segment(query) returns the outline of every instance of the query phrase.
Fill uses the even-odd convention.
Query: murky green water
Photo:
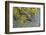
[[[23,25],[21,24],[17,24],[15,19],[13,19],[13,28],[24,27],[39,27],[40,25],[40,9],[38,7],[36,15],[32,17],[32,21],[29,21]]]

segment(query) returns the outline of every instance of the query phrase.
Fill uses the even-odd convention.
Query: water
[[[38,7],[36,15],[32,17],[32,22],[28,21],[23,27],[39,27],[40,25],[40,9]],[[17,25],[15,20],[13,20],[13,27],[16,28],[21,26],[17,26],[18,24]]]

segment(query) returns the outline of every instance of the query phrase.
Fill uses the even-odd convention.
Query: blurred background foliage
[[[36,8],[31,7],[33,8],[25,7],[14,7],[13,10],[13,18],[15,18],[17,24],[21,26],[22,26],[26,25],[24,24],[28,22],[26,21],[31,21],[33,15],[34,16],[36,13]]]

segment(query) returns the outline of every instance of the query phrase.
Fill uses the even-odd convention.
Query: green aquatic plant
[[[14,7],[13,10],[13,16],[15,17],[16,21],[16,22],[18,25],[19,26],[24,26],[26,22],[27,24],[27,21],[31,21],[31,17],[35,15],[36,13],[36,8],[32,8],[26,7]]]

